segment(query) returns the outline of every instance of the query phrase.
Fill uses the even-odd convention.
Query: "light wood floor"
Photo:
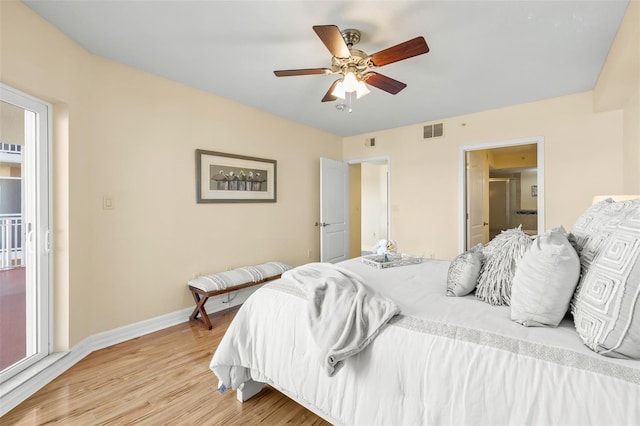
[[[234,391],[228,391],[221,395],[217,390],[217,379],[207,366],[228,325],[237,312],[237,308],[210,316],[215,327],[210,331],[191,323],[182,324],[94,352],[1,418],[0,425],[129,425],[243,425],[262,424],[329,425],[321,418],[269,387],[245,403],[238,402]]]

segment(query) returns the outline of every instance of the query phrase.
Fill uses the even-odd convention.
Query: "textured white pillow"
[[[512,279],[518,264],[533,240],[523,232],[520,227],[503,231],[492,240],[483,250],[485,258],[480,274],[476,291],[476,297],[492,305],[510,305]]]
[[[592,238],[599,233],[602,228],[611,217],[615,215],[615,210],[610,207],[614,199],[607,198],[587,208],[580,216],[572,229],[572,236],[575,240],[577,253],[581,255],[582,250],[587,246]]]
[[[573,311],[576,330],[585,344],[594,351],[607,356],[640,359],[640,200],[614,203],[610,205],[609,218],[598,234],[594,236],[599,243],[587,252],[586,245],[581,254],[582,271],[583,275],[575,294]],[[589,257],[587,263],[582,259],[587,253]]]
[[[472,292],[476,287],[483,261],[482,244],[478,244],[470,250],[460,254],[450,264],[447,277],[447,296],[464,296]]]
[[[511,319],[525,326],[550,326],[557,327],[567,311],[578,281],[580,273],[580,263],[577,253],[567,238],[566,230],[561,226],[550,230],[536,238],[525,253],[517,268],[513,279],[511,297]]]
[[[575,316],[577,298],[581,291],[582,284],[592,264],[600,254],[605,243],[609,238],[611,234],[617,227],[621,219],[640,202],[639,200],[619,202],[615,202],[610,197],[589,207],[579,218],[572,230],[572,236],[575,243],[575,247],[580,259],[581,267],[581,278],[571,303],[572,312]]]

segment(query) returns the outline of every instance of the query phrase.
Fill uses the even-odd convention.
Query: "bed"
[[[359,275],[367,285],[399,306],[401,312],[385,323],[364,349],[345,359],[340,369],[332,375],[328,374],[306,320],[308,313],[307,297],[297,284],[286,276],[257,290],[241,307],[212,358],[210,366],[220,382],[219,390],[240,389],[239,398],[246,399],[259,390],[262,382],[270,385],[333,424],[360,425],[486,425],[515,424],[546,425],[550,424],[607,425],[640,424],[640,361],[606,357],[592,351],[583,344],[571,319],[565,318],[557,328],[525,327],[510,320],[510,306],[492,306],[477,299],[473,294],[463,297],[446,297],[449,261],[426,260],[422,263],[386,269],[374,268],[358,259],[351,259],[338,266]]]

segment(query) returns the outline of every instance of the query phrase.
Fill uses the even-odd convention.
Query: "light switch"
[[[103,209],[107,210],[114,209],[114,202],[112,197],[110,196],[107,196],[103,197]]]

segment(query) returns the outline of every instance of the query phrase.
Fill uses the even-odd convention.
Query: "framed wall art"
[[[276,177],[277,161],[273,160],[197,149],[196,154],[196,198],[198,203],[239,203],[276,202],[277,181]]]

